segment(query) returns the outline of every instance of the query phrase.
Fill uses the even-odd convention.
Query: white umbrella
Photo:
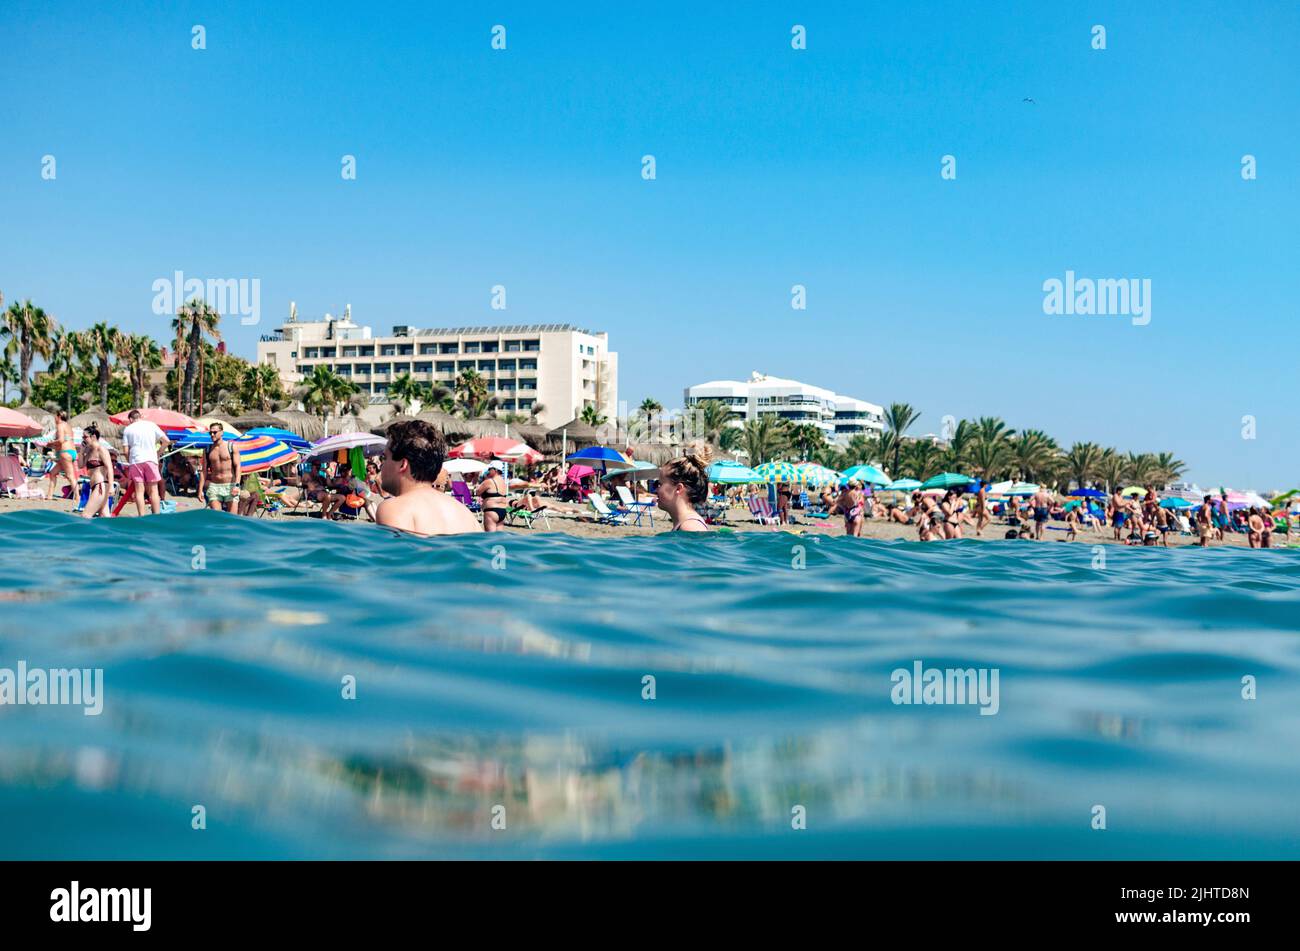
[[[465,458],[463,459],[452,459],[444,461],[443,468],[450,473],[463,474],[477,474],[483,472],[487,467],[486,463],[473,459]]]
[[[368,432],[341,433],[324,439],[314,444],[303,456],[307,458],[333,453],[342,450],[349,450],[355,447],[362,447],[367,455],[373,455],[383,451],[387,444],[387,439]]]

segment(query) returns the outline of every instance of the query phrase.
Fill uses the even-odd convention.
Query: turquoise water
[[[1300,551],[1108,549],[1101,569],[1088,546],[1018,542],[892,543],[771,533],[587,539],[539,533],[422,540],[395,536],[371,526],[240,519],[208,512],[94,523],[47,511],[0,515],[0,666],[103,668],[104,712],[90,717],[74,706],[0,706],[0,858],[545,857],[1300,858]],[[973,705],[904,705],[891,702],[891,671],[922,666],[998,669],[997,715]],[[1256,677],[1257,700],[1242,699],[1242,677]],[[1094,805],[1105,806],[1106,830],[1092,829]],[[193,806],[203,805],[206,829],[192,829]],[[356,699],[343,699],[344,677],[355,677]]]

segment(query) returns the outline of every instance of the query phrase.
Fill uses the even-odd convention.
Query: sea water
[[[0,704],[0,858],[370,858],[381,857],[747,858],[1300,858],[1300,551],[1162,550],[1014,541],[895,543],[772,532],[587,539],[542,532],[418,540],[366,525],[244,519],[210,512],[92,522],[39,510],[0,516],[0,668],[102,670],[102,712],[92,717],[76,704]],[[952,670],[984,677],[972,695],[953,694]]]

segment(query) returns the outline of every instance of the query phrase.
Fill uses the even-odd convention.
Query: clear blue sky
[[[1136,451],[1176,451],[1196,479],[1268,489],[1300,483],[1297,431],[1297,212],[1300,208],[1300,8],[1294,3],[787,3],[727,5],[728,14],[697,4],[457,4],[80,2],[8,0],[0,7],[0,210],[0,288],[9,300],[30,297],[74,328],[102,319],[166,339],[165,319],[151,314],[152,281],[180,269],[190,276],[261,278],[263,327],[227,326],[232,349],[252,357],[256,334],[279,322],[293,299],[305,317],[351,304],[357,320],[376,326],[568,321],[607,331],[620,356],[620,397],[680,406],[685,385],[763,369],[880,403],[907,401],[924,411],[916,431],[938,431],[942,416],[1002,415],[1011,425]],[[1152,323],[1043,315],[1041,283],[1072,269],[1081,276],[1152,279]],[[509,311],[490,310],[489,289],[507,286]],[[793,283],[808,286],[808,310],[790,309]],[[808,50],[790,50],[792,24],[807,26]],[[656,155],[658,180],[641,180],[640,156]],[[340,179],[342,155],[357,155],[357,181]],[[507,51],[489,48],[494,23],[507,26]],[[1242,181],[1239,161],[1255,154],[1259,180]],[[1091,25],[1107,26],[1107,50],[1090,48]],[[942,155],[957,156],[957,180],[940,179]],[[57,180],[40,179],[42,155],[57,157]],[[207,27],[207,50],[190,49],[194,23]],[[1257,417],[1257,439],[1241,439],[1242,415]]]

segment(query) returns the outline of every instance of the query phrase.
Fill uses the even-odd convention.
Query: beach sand
[[[525,533],[553,531],[581,537],[597,538],[656,534],[670,530],[670,522],[657,511],[652,528],[644,515],[642,525],[603,525],[565,512],[551,513],[549,530],[539,517],[531,529],[518,525],[507,526],[506,531]],[[758,525],[746,509],[732,508],[727,526],[735,531],[786,532],[794,534],[844,535],[843,520],[838,518],[814,519],[804,517],[796,510],[800,524],[785,526]],[[899,539],[917,541],[916,527],[877,520],[866,520],[863,530],[863,537],[881,540]],[[9,512],[48,509],[72,513],[73,503],[69,500],[13,499],[4,497],[0,502],[0,515]],[[1074,543],[1087,545],[1104,544],[1123,544],[1114,540],[1110,529],[1094,532],[1084,529]],[[1008,527],[998,520],[986,527],[982,540],[1002,540]],[[1246,535],[1230,532],[1224,541],[1212,541],[1211,547],[1232,546],[1247,547]],[[1170,548],[1194,546],[1198,538],[1190,535],[1172,535],[1170,539]],[[200,508],[196,498],[172,497],[181,512]],[[317,521],[303,514],[282,514],[274,517],[276,521],[287,523]],[[1043,543],[1065,541],[1065,532],[1048,529]],[[120,517],[136,517],[134,504],[128,504]],[[1273,548],[1286,547],[1284,538],[1275,536]],[[967,530],[963,537],[975,537]],[[363,517],[361,524],[370,524]]]

